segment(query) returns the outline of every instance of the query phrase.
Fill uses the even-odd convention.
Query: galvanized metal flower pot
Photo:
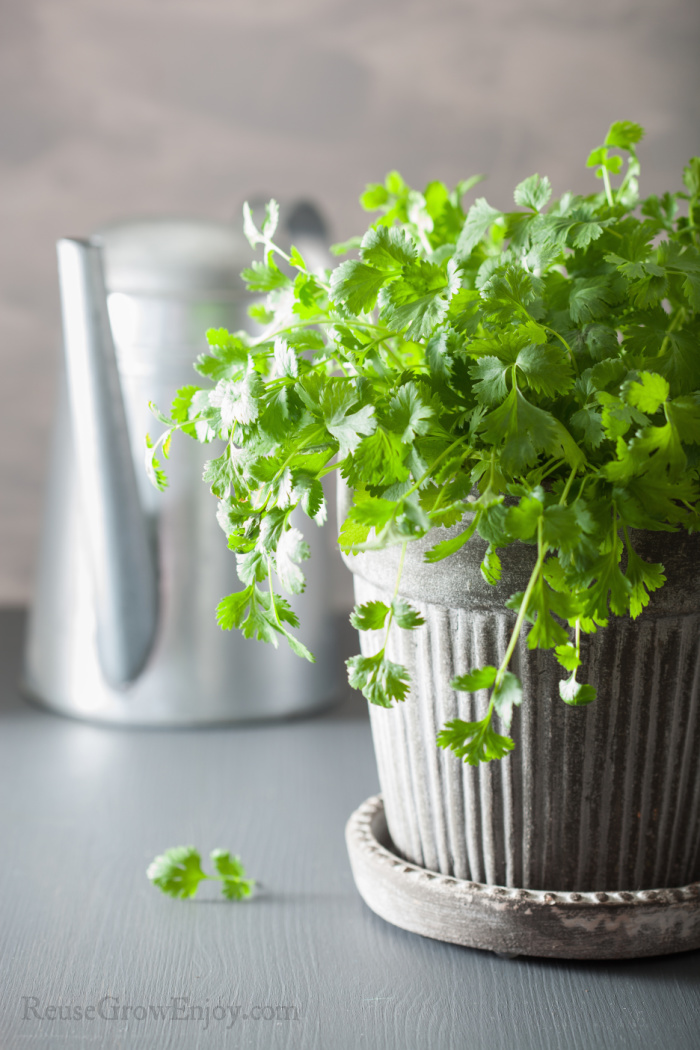
[[[598,700],[587,708],[570,708],[559,699],[558,682],[563,674],[550,652],[530,651],[522,638],[512,665],[523,681],[525,697],[511,728],[516,748],[507,758],[474,768],[435,746],[436,735],[447,720],[483,718],[487,692],[471,696],[449,689],[450,678],[473,667],[499,663],[515,620],[504,601],[525,586],[534,562],[533,548],[518,543],[502,551],[503,579],[495,588],[484,581],[478,568],[486,546],[477,536],[451,558],[431,566],[422,560],[425,550],[457,529],[409,544],[399,592],[422,612],[427,624],[414,632],[392,629],[387,656],[409,667],[413,684],[407,701],[390,710],[371,706],[371,721],[383,798],[355,814],[348,827],[348,841],[357,885],[370,906],[385,918],[415,932],[511,954],[536,954],[586,958],[609,958],[664,953],[700,946],[700,774],[696,757],[700,750],[700,537],[659,533],[636,534],[635,545],[644,558],[663,562],[668,580],[638,620],[613,618],[606,629],[586,638],[580,678],[598,686]],[[400,552],[392,549],[347,558],[359,603],[392,597]],[[374,631],[361,635],[362,652],[370,656],[382,642]]]

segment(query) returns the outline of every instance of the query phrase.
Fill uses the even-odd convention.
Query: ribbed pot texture
[[[525,587],[534,561],[534,548],[518,543],[502,551],[503,579],[495,588],[485,583],[478,568],[486,546],[477,536],[451,558],[431,566],[422,561],[427,548],[458,530],[439,530],[408,546],[399,592],[422,612],[427,625],[411,632],[392,628],[387,656],[408,666],[413,681],[408,699],[389,710],[370,705],[372,729],[389,831],[397,852],[411,862],[446,875],[501,886],[568,891],[634,890],[685,885],[700,878],[700,710],[700,537],[661,533],[633,533],[634,546],[645,559],[663,562],[668,580],[636,621],[612,617],[608,627],[584,638],[580,679],[598,687],[598,699],[586,708],[570,708],[559,699],[558,682],[565,675],[551,652],[529,651],[522,635],[511,668],[523,679],[524,699],[510,729],[516,749],[504,759],[473,768],[435,745],[436,733],[451,718],[474,720],[486,713],[487,691],[472,696],[449,689],[451,677],[486,664],[499,665],[516,617],[504,607],[506,598]],[[345,558],[354,575],[357,602],[392,598],[400,551],[394,548]],[[361,632],[361,651],[370,656],[381,644],[381,632]]]

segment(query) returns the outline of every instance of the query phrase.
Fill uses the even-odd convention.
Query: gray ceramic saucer
[[[355,883],[366,904],[383,919],[408,931],[460,945],[490,950],[506,956],[528,955],[578,959],[615,959],[666,954],[700,948],[700,882],[678,888],[602,892],[563,892],[509,888],[475,883],[439,875],[397,857],[387,831],[382,796],[373,796],[352,814],[346,828],[346,840]]]

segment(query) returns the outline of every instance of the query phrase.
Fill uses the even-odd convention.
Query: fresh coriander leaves
[[[206,464],[205,479],[219,503],[218,518],[236,562],[242,589],[222,599],[216,613],[221,626],[276,645],[282,638],[302,657],[314,659],[293,632],[298,620],[284,596],[302,592],[308,548],[302,519],[313,529],[326,519],[323,479],[336,469],[354,494],[338,543],[347,554],[407,544],[440,527],[461,524],[461,532],[433,543],[424,558],[429,564],[455,555],[476,532],[488,544],[480,570],[491,585],[504,576],[499,552],[516,542],[532,548],[532,571],[524,591],[508,600],[517,619],[499,666],[478,669],[453,681],[455,691],[486,692],[487,710],[482,721],[453,720],[438,740],[469,763],[506,756],[514,744],[492,728],[495,714],[508,729],[522,693],[509,664],[522,633],[530,648],[548,648],[564,670],[559,695],[569,705],[591,702],[595,690],[575,677],[585,673],[585,637],[618,615],[638,616],[665,580],[663,565],[641,558],[634,530],[700,531],[700,157],[689,161],[679,190],[639,200],[641,126],[617,121],[587,161],[603,184],[600,192],[555,198],[548,178],[535,173],[514,188],[515,211],[501,213],[483,197],[467,200],[477,177],[450,188],[435,180],[418,192],[395,171],[366,189],[361,204],[374,214],[369,230],[338,248],[351,256],[327,272],[310,272],[301,254],[275,244],[278,207],[271,201],[259,224],[246,207],[243,228],[258,256],[242,275],[258,299],[250,314],[269,327],[259,336],[213,328],[207,334],[209,349],[194,365],[202,383],[178,390],[169,416],[156,412],[166,431],[147,447],[147,471],[158,488],[168,483],[159,457],[167,458],[175,430],[206,443],[222,438],[226,449]],[[373,653],[348,660],[349,681],[373,703],[388,707],[409,697],[409,671],[390,658],[393,631],[420,629],[423,616],[400,596],[400,569],[394,598],[366,603],[352,612],[354,626],[371,633]]]
[[[154,859],[149,866],[146,873],[148,879],[164,893],[175,898],[187,899],[195,896],[201,882],[205,880],[215,880],[221,882],[221,891],[224,897],[230,900],[241,900],[251,895],[255,884],[255,880],[247,878],[245,870],[239,858],[231,855],[228,851],[217,849],[211,852],[210,857],[216,873],[209,876],[202,870],[200,853],[193,846],[182,846],[169,849]]]

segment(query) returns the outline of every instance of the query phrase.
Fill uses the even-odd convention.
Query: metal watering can
[[[240,589],[233,556],[216,521],[215,502],[201,478],[205,460],[217,454],[218,444],[201,446],[187,437],[175,442],[168,465],[169,488],[162,494],[151,487],[144,470],[144,436],[160,427],[147,408],[150,400],[167,410],[177,387],[198,381],[191,367],[209,327],[248,328],[250,298],[238,274],[251,258],[248,244],[232,225],[164,220],[121,224],[104,229],[93,241],[59,240],[58,251],[66,368],[61,381],[34,603],[30,614],[23,685],[30,696],[65,715],[123,725],[187,725],[254,720],[309,712],[329,704],[341,689],[341,669],[329,599],[329,563],[334,554],[323,531],[304,518],[303,530],[312,550],[306,591],[292,601],[302,621],[302,638],[316,655],[315,666],[297,657],[283,644],[278,649],[217,627],[214,607],[225,594]],[[311,263],[325,261],[322,223],[312,207],[300,205],[287,221],[295,242]]]

